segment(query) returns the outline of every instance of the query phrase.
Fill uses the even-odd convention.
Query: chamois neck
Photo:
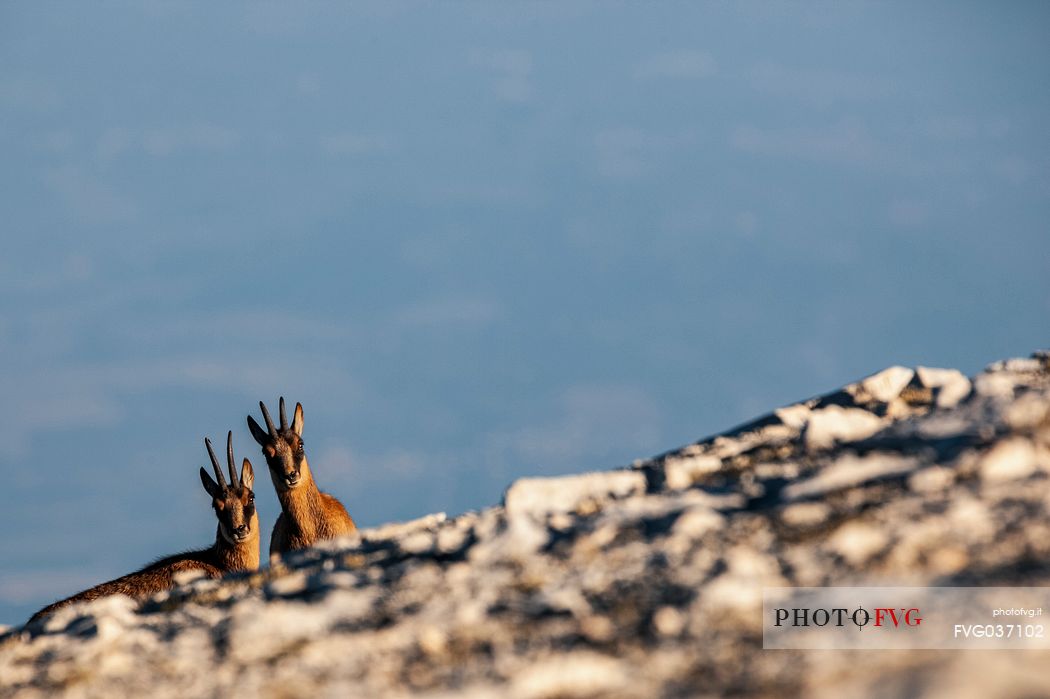
[[[321,503],[320,492],[312,476],[308,463],[304,459],[301,470],[303,482],[295,488],[278,492],[278,499],[284,512],[297,522],[303,522],[314,518],[321,509]]]
[[[260,562],[260,549],[258,525],[258,519],[253,519],[251,534],[244,542],[232,543],[222,534],[221,525],[217,525],[216,541],[212,548],[212,552],[219,567],[227,571],[258,570]]]

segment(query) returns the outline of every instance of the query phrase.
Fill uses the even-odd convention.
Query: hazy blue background
[[[243,418],[261,399],[305,402],[307,451],[322,487],[337,493],[361,525],[491,505],[514,477],[616,466],[685,443],[894,363],[955,366],[967,371],[1050,344],[1050,5],[1043,3],[612,4],[294,4],[40,3],[0,4],[0,391],[0,622],[16,623],[45,602],[134,569],[157,556],[211,542],[215,523],[196,472],[207,461],[201,438],[234,429],[237,452],[257,461],[264,547],[278,507]]]

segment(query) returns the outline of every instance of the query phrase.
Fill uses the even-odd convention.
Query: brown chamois
[[[259,527],[252,488],[254,481],[253,469],[249,460],[244,458],[239,479],[235,465],[231,431],[228,435],[227,458],[231,483],[227,485],[209,439],[205,441],[217,482],[208,475],[204,468],[200,468],[200,477],[205,489],[212,498],[212,503],[218,522],[215,543],[208,549],[185,552],[161,559],[135,572],[96,586],[43,608],[31,617],[28,624],[71,604],[115,594],[124,594],[137,600],[142,600],[158,592],[174,587],[176,574],[184,571],[201,570],[208,578],[218,578],[229,572],[257,570],[259,566],[260,556]]]
[[[306,458],[302,439],[303,411],[301,404],[297,402],[291,426],[287,422],[284,398],[280,397],[280,428],[276,428],[264,403],[260,400],[260,406],[268,431],[262,429],[252,416],[247,417],[248,426],[254,438],[262,448],[282,510],[273,529],[270,545],[271,560],[277,555],[311,546],[318,541],[353,533],[356,529],[356,525],[342,504],[334,497],[319,490],[314,480]]]

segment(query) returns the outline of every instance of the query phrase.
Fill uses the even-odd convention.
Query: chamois
[[[209,578],[218,578],[229,572],[257,570],[259,566],[260,554],[259,528],[253,493],[254,473],[250,460],[244,458],[239,479],[235,465],[231,430],[228,434],[227,449],[228,467],[231,483],[227,484],[209,439],[205,441],[217,482],[208,475],[204,468],[200,468],[200,477],[204,488],[212,498],[212,503],[218,522],[215,543],[208,549],[185,552],[161,559],[135,572],[96,586],[43,608],[31,617],[28,624],[73,603],[120,593],[138,600],[144,599],[155,593],[174,587],[176,574],[183,571],[200,570]]]
[[[270,545],[271,560],[283,553],[311,546],[318,541],[352,533],[356,530],[356,525],[342,504],[334,497],[319,490],[314,480],[305,454],[302,433],[304,419],[302,405],[297,403],[290,428],[286,416],[284,398],[280,397],[280,428],[276,428],[264,403],[259,404],[268,429],[264,431],[250,414],[247,421],[251,433],[262,449],[282,510],[273,529]]]

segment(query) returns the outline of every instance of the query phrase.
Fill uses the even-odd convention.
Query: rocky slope
[[[0,696],[40,696],[264,696],[509,696],[513,697],[762,695],[871,696],[1035,696],[1050,693],[1050,652],[762,651],[760,617],[762,587],[868,584],[1050,586],[1050,352],[998,363],[971,380],[954,370],[891,368],[839,391],[784,408],[743,427],[617,471],[518,481],[508,489],[503,505],[449,519],[442,515],[361,532],[361,536],[291,556],[286,567],[221,581],[194,580],[139,607],[119,596],[64,610],[39,627],[9,632],[0,642]]]

